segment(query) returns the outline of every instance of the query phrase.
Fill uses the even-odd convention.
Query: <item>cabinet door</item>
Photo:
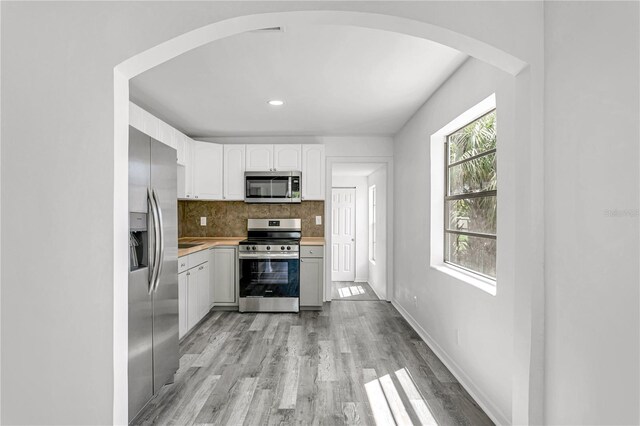
[[[211,309],[214,305],[215,297],[215,285],[216,281],[215,270],[215,248],[211,248],[208,252],[209,266],[209,309]]]
[[[301,158],[301,145],[291,144],[289,145],[274,145],[274,163],[273,167],[278,171],[299,171],[302,169]]]
[[[323,258],[301,258],[300,263],[300,306],[322,306],[323,266]]]
[[[177,148],[173,134],[173,128],[165,122],[158,120],[158,140],[163,143],[175,149]]]
[[[178,183],[182,185],[178,192],[184,194],[182,198],[189,199],[194,199],[193,174],[194,174],[193,157],[193,145],[194,141],[184,136],[183,140],[184,144],[183,148],[184,152],[184,165],[182,169],[178,168]]]
[[[129,124],[133,127],[143,132],[144,132],[143,111],[140,107],[133,103],[129,101]]]
[[[302,199],[305,200],[325,200],[325,150],[324,145],[302,145]]]
[[[197,268],[193,268],[185,273],[187,277],[187,331],[191,330],[199,321],[198,302],[198,279]]]
[[[187,137],[176,129],[173,129],[174,137],[176,145],[177,155],[177,163],[181,165],[186,165],[186,151]]]
[[[194,141],[192,142],[193,150],[192,156],[193,160],[193,194],[195,199],[208,200],[221,200],[223,193],[223,145],[211,143]]]
[[[178,295],[179,305],[178,307],[179,311],[179,338],[181,338],[187,333],[188,329],[188,322],[187,318],[188,312],[187,294],[188,282],[188,272],[185,272],[178,275],[178,287],[179,291]]]
[[[273,167],[273,145],[246,145],[246,171],[270,171]]]
[[[245,145],[224,145],[224,194],[223,198],[226,200],[244,200],[245,186],[245,179],[244,177],[246,156],[245,153]]]
[[[198,321],[208,314],[209,308],[209,300],[210,298],[209,293],[210,289],[209,284],[209,263],[205,262],[196,268],[197,270],[198,301]]]
[[[155,139],[159,141],[159,119],[154,116],[146,111],[142,109],[142,119],[144,128],[143,132]]]
[[[236,281],[236,250],[233,248],[214,248],[214,275],[215,279],[214,294],[214,298],[216,305],[223,304],[237,304]]]

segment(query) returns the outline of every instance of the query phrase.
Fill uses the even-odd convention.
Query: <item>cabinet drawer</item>
[[[178,258],[178,273],[181,273],[189,269],[189,256],[187,255],[188,256],[183,256]]]
[[[324,246],[301,246],[300,249],[301,250],[300,255],[302,257],[309,257],[322,258],[324,255]]]
[[[201,251],[194,253],[190,254],[188,257],[189,268],[192,268],[203,263],[208,261],[209,259],[209,251],[207,250],[201,250]]]

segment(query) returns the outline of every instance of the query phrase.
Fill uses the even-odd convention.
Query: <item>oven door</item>
[[[264,297],[299,297],[299,283],[300,277],[299,258],[268,258],[255,256],[249,258],[241,257],[239,261],[239,286],[241,298]]]

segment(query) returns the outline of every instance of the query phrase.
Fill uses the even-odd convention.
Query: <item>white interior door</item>
[[[332,251],[331,255],[332,269],[332,281],[355,281],[355,195],[356,193],[355,188],[332,188]]]

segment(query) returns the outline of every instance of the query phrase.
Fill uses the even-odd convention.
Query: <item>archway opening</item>
[[[186,33],[141,53],[125,61],[114,68],[114,282],[114,396],[113,417],[114,423],[127,423],[127,355],[128,351],[127,320],[128,222],[128,134],[129,112],[129,81],[144,72],[193,49],[230,36],[248,31],[271,27],[293,25],[344,25],[370,28],[400,33],[423,38],[451,47],[500,69],[515,77],[521,84],[517,85],[521,98],[520,102],[526,105],[530,98],[528,76],[521,72],[528,66],[524,61],[479,40],[427,23],[389,15],[338,11],[302,11],[251,15],[220,21]],[[388,289],[393,287],[393,242],[388,245],[389,278]],[[540,310],[534,306],[531,310]]]

